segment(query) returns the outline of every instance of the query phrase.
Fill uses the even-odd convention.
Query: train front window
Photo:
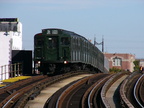
[[[51,34],[50,30],[47,30],[47,34]]]
[[[40,39],[36,41],[35,45],[38,46],[42,46],[43,44],[43,40]]]
[[[52,30],[52,34],[58,34],[58,30]]]
[[[52,37],[49,38],[48,39],[48,48],[53,49],[51,48],[56,48],[57,44],[57,38],[53,38],[55,37],[51,38]]]
[[[61,40],[61,45],[69,45],[70,43],[69,38],[67,37],[62,37]]]

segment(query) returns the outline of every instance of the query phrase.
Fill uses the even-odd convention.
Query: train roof
[[[87,39],[85,37],[78,34],[74,32],[68,30],[56,28],[48,28],[46,29],[42,29],[42,31],[49,30],[59,30],[63,32],[72,36],[84,38],[86,41]]]
[[[42,32],[40,33],[38,33],[34,36],[36,37],[41,36],[39,35],[43,35],[41,34],[47,30],[57,30],[61,31],[66,34],[68,34],[74,37],[78,37],[82,38],[86,41],[93,45],[95,44],[92,43],[87,39],[85,37],[78,34],[74,32],[62,29],[56,28],[48,28],[46,29],[42,29]]]
[[[61,31],[66,34],[69,34],[70,36],[79,37],[83,39],[87,42],[91,44],[97,48],[96,46],[83,36],[80,35],[74,32],[62,29],[56,28],[49,28],[45,29],[42,29],[42,32],[41,33],[37,33],[35,36],[37,37],[41,35],[43,35],[41,34],[47,30],[57,30]]]

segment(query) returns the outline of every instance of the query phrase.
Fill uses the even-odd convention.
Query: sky
[[[125,53],[132,54],[136,56],[136,58],[144,58],[144,0],[0,0],[0,18],[19,18],[19,20],[22,24],[23,28],[23,50],[33,50],[34,35],[41,32],[42,29],[51,28],[58,28],[67,30],[72,31],[83,36],[88,39],[94,41],[94,36],[99,44],[104,38],[104,52],[109,53]],[[102,45],[96,45],[101,51]]]

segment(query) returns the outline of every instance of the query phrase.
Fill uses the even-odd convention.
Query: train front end
[[[35,35],[34,44],[34,54],[35,68],[35,72],[40,72],[44,74],[54,74],[58,73],[62,71],[64,71],[63,67],[67,67],[66,66],[70,60],[70,37],[69,37],[66,35],[62,33],[64,32],[60,29],[43,29],[41,34],[39,34]]]

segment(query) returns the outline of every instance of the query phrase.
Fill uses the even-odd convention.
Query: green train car
[[[58,74],[64,72],[68,72],[74,70],[89,70],[97,72],[103,72],[104,70],[104,56],[102,52],[84,37],[73,32],[61,29],[49,28],[51,29],[44,29],[43,28],[42,33],[39,33],[34,36],[34,62],[35,72],[40,72],[44,74]]]

